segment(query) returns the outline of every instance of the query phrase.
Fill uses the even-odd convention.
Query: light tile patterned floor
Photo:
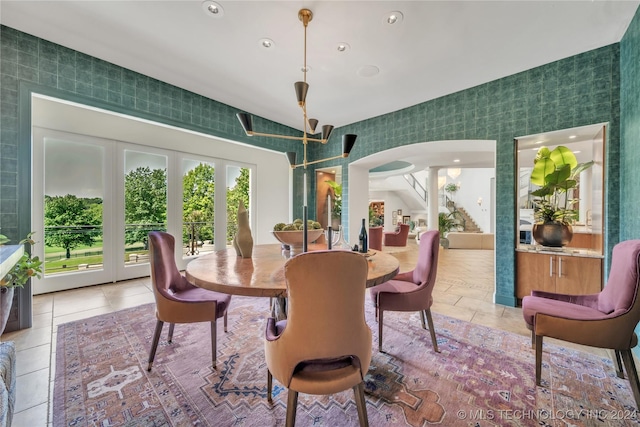
[[[33,315],[33,328],[2,335],[2,341],[15,341],[18,350],[17,363],[17,393],[16,412],[13,425],[36,427],[51,426],[52,395],[55,364],[55,353],[57,325],[68,322],[147,303],[154,301],[149,277],[81,289],[34,296]],[[487,250],[471,250],[449,249],[440,252],[437,282],[434,291],[433,312],[527,336],[531,334],[525,327],[520,308],[507,307],[493,303],[494,284],[494,252]],[[393,255],[399,259],[402,271],[413,269],[417,258],[417,246],[415,240],[410,240],[407,249],[393,249]],[[607,351],[578,346],[571,346],[606,356]]]

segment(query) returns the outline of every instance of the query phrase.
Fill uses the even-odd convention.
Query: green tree
[[[237,213],[240,200],[242,200],[247,210],[249,211],[249,199],[250,177],[250,169],[246,168],[241,168],[241,174],[236,178],[234,187],[227,188],[227,242],[232,241],[237,231]]]
[[[166,169],[151,169],[145,166],[134,169],[125,176],[125,221],[126,225],[125,238],[125,243],[130,244],[143,242],[147,248],[147,236],[149,231],[166,229],[167,207],[167,178]]]
[[[96,215],[95,210],[91,208],[85,199],[81,199],[74,195],[68,194],[64,196],[45,196],[45,212],[44,223],[46,228],[45,237],[45,244],[51,246],[59,246],[64,248],[66,252],[66,258],[70,258],[71,254],[71,250],[81,245],[91,246],[97,236],[101,234],[102,215]]]
[[[201,163],[186,173],[183,178],[183,221],[186,225],[191,222],[207,223],[205,224],[195,224],[194,230],[198,235],[200,240],[213,240],[214,205],[215,183],[215,169],[211,164]],[[190,228],[185,230],[183,237],[187,241],[191,230]]]

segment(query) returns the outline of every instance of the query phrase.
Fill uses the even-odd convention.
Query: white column
[[[439,210],[438,191],[438,174],[439,168],[435,167],[432,167],[428,169],[429,174],[428,177],[428,213],[427,228],[430,230],[438,230],[438,214]]]

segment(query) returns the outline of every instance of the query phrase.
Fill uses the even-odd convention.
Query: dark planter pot
[[[10,313],[13,301],[14,293],[14,288],[4,287],[0,287],[0,336],[4,332]]]
[[[533,227],[532,234],[535,241],[542,246],[555,247],[563,247],[570,243],[573,235],[572,228],[570,225],[555,223],[534,224]]]

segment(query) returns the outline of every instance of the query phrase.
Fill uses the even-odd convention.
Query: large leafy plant
[[[342,185],[332,180],[326,180],[325,182],[333,189],[334,195],[334,204],[333,208],[332,213],[333,218],[341,218],[342,189]]]
[[[534,160],[534,166],[531,174],[530,183],[541,188],[529,192],[534,198],[534,218],[537,223],[547,223],[551,222],[569,225],[573,224],[577,218],[578,213],[573,207],[578,200],[570,196],[570,190],[577,188],[579,174],[593,165],[593,161],[579,164],[573,152],[565,146],[559,146],[552,150],[545,147],[540,148]]]
[[[452,213],[440,212],[438,216],[438,228],[440,235],[440,237],[444,237],[447,233],[457,227],[457,223]]]

